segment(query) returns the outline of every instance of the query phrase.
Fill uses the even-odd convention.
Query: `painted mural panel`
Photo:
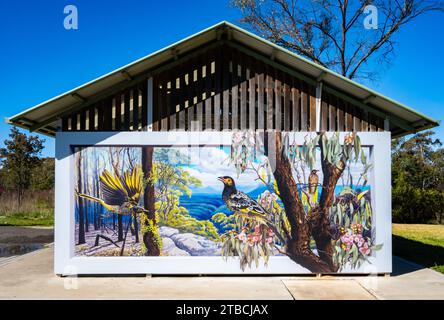
[[[358,268],[370,262],[384,244],[375,242],[375,234],[372,192],[372,147],[361,145],[359,134],[349,133],[341,140],[339,133],[304,134],[303,143],[296,143],[298,133],[261,134],[250,132],[238,132],[233,134],[231,145],[172,146],[147,146],[134,147],[121,146],[76,148],[76,161],[75,256],[149,256],[174,257],[215,256],[223,264],[229,259],[238,259],[240,270],[253,269],[268,263],[272,256],[286,256],[294,262],[312,272],[337,272]]]

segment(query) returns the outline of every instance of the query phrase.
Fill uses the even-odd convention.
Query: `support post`
[[[153,131],[153,78],[149,76],[147,83],[147,126],[146,131]]]

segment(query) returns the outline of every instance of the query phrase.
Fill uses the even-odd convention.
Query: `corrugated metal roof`
[[[178,55],[182,56],[198,48],[218,40],[221,34],[221,29],[229,34],[230,41],[243,48],[250,49],[250,53],[272,58],[272,61],[283,65],[314,82],[321,76],[326,90],[344,94],[362,107],[375,109],[388,116],[392,124],[392,128],[396,128],[395,136],[422,130],[439,125],[438,121],[433,119],[383,95],[308,60],[230,23],[224,21],[211,27],[109,73],[60,95],[39,104],[7,119],[9,123],[28,129],[37,129],[38,132],[49,135],[54,135],[57,125],[56,118],[76,106],[81,106],[100,94],[120,85],[139,75],[148,73],[152,70],[165,63],[174,60]]]

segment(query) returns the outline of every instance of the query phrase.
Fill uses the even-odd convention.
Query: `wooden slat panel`
[[[154,131],[159,131],[160,127],[159,120],[160,122],[159,107],[160,96],[159,81],[158,76],[154,76],[156,77],[153,77],[153,107],[152,114],[153,112],[152,129]]]
[[[169,93],[168,95],[169,86],[168,82],[169,78],[169,74],[168,72],[163,75],[161,85],[162,83],[161,98],[162,96],[160,105],[159,103],[161,117],[160,120],[160,131],[168,131],[169,102]]]
[[[240,55],[241,59],[241,73],[240,94],[240,129],[243,130],[247,129],[248,110],[247,101],[247,85],[248,83],[246,77],[246,59],[244,55]]]
[[[95,108],[94,106],[90,106],[88,109],[89,116],[88,123],[88,130],[91,131],[95,131]]]
[[[321,106],[321,131],[327,131],[328,129],[328,115],[329,117],[328,110],[328,104],[325,96],[322,97]]]
[[[104,130],[107,131],[112,131],[112,112],[113,102],[111,97],[109,97],[104,100],[103,110],[104,124]],[[90,120],[91,118],[91,113],[90,115]]]
[[[267,66],[266,71],[267,71],[266,76],[266,99],[267,103],[266,110],[266,130],[270,130],[274,129],[274,118],[273,97],[273,90],[274,92],[273,83],[273,79],[270,73],[272,71]]]
[[[230,127],[230,83],[229,85],[230,77],[230,62],[232,55],[232,51],[224,52],[222,59],[222,68],[221,68],[223,75],[223,97],[222,120],[222,130],[228,130]]]
[[[192,126],[195,120],[195,116],[194,97],[195,93],[194,72],[194,67],[196,59],[191,59],[188,63],[186,81],[187,79],[187,98],[188,102],[187,103],[187,129],[188,131],[192,131],[193,127]]]
[[[239,90],[238,83],[239,85],[238,66],[238,58],[235,52],[234,54],[233,52],[232,67],[231,91],[232,99],[232,122],[231,129],[235,130],[240,128],[239,123]]]
[[[71,117],[71,131],[78,131],[77,127],[77,123],[78,115],[77,113],[75,114]]]
[[[177,130],[177,114],[176,105],[178,96],[177,93],[177,68],[173,68],[170,72],[169,74],[168,81],[168,99],[167,97],[169,116],[168,114],[169,121],[169,125],[168,130],[173,131]]]
[[[209,55],[207,51],[203,64],[204,68],[202,73],[202,77],[204,77],[204,82],[205,102],[204,100],[205,109],[204,111],[205,115],[204,130],[212,130],[212,120],[213,116],[212,105],[212,99],[211,94],[213,89],[212,85],[212,79],[210,75],[211,71],[211,63]],[[215,63],[219,66],[220,60]],[[216,77],[221,73],[217,72]],[[216,92],[217,95],[217,88],[215,88]]]
[[[316,99],[315,88],[311,87],[310,86],[309,93],[310,94],[309,101],[310,105],[309,106],[309,118],[310,116],[309,125],[310,131],[316,131]]]
[[[256,111],[256,91],[257,93],[256,84],[256,77],[254,61],[253,62],[250,58],[249,61],[249,81],[248,85],[249,89],[249,96],[248,101],[249,111],[249,123],[248,127],[250,130],[254,130],[257,128]]]
[[[307,92],[307,87],[305,83],[301,83],[301,116],[300,121],[301,127],[301,131],[308,131],[309,129],[309,116],[308,112],[309,106],[309,96]]]
[[[102,103],[98,103],[96,107],[97,111],[97,130],[100,131],[104,131],[104,109],[103,100]]]
[[[345,110],[346,114],[345,116],[346,118],[346,131],[353,131],[353,121],[352,106],[347,101]]]
[[[284,130],[286,131],[290,131],[291,129],[291,118],[292,120],[291,113],[291,86],[289,85],[289,81],[290,81],[289,77],[285,77],[284,82],[283,90],[284,100],[283,112],[284,122]]]
[[[344,108],[345,108],[344,104],[342,100],[338,99],[337,102],[338,110],[337,115],[338,123],[337,121],[338,128],[337,126],[337,131],[344,131],[345,129],[345,115]]]
[[[121,94],[117,94],[115,97],[115,115],[114,124],[114,128],[116,131],[120,131],[122,123],[121,122],[121,103],[122,105],[121,98]]]
[[[131,90],[129,89],[124,92],[124,111],[123,130],[125,131],[129,131],[130,127],[130,106]]]
[[[337,110],[335,104],[336,106],[336,99],[330,95],[329,95],[328,99],[329,103],[328,107],[329,109],[329,126],[328,130],[333,132],[337,131]]]
[[[377,120],[377,128],[378,132],[383,132],[384,130],[384,120],[382,118],[378,117]]]
[[[69,122],[68,117],[64,117],[62,120],[62,131],[69,131]]]
[[[361,119],[361,131],[365,131],[364,132],[368,131],[368,111],[364,110],[361,110],[361,115],[360,113]]]
[[[265,112],[264,107],[265,85],[265,80],[264,69],[262,65],[263,64],[258,64],[258,74],[257,78],[258,94],[258,116],[257,118],[258,122],[257,127],[260,131],[265,129]]]
[[[179,72],[178,76],[179,78],[179,88],[178,92],[179,96],[178,101],[179,106],[178,123],[178,130],[183,131],[184,131],[186,127],[185,122],[186,122],[186,118],[185,102],[187,98],[186,96],[186,92],[185,87],[186,89],[185,78],[184,65],[182,64],[179,68]]]
[[[295,131],[300,131],[301,129],[300,119],[301,117],[301,97],[299,89],[299,81],[293,77],[292,82],[291,94],[292,108],[292,130]]]
[[[359,108],[355,107],[353,107],[353,131],[360,131],[361,127],[360,111],[362,111]]]
[[[202,62],[200,58],[198,61],[197,67],[197,79],[196,94],[197,98],[196,113],[196,130],[198,131],[202,131],[203,129],[203,121],[204,123],[203,115],[202,94],[203,90],[202,69]]]
[[[275,100],[275,104],[274,108],[275,110],[275,114],[274,121],[275,119],[274,129],[278,131],[282,131],[282,122],[281,107],[282,101],[282,90],[281,86],[280,73],[275,71],[274,95]]]
[[[135,86],[133,90],[133,109],[134,107],[133,114],[133,129],[134,131],[138,131],[140,126],[140,115],[141,117],[140,111],[140,107],[139,103],[140,99],[140,93],[139,86]]]
[[[86,129],[86,110],[82,110],[80,113],[80,131],[85,131]]]
[[[369,131],[374,132],[377,130],[376,127],[375,122],[376,118],[373,114],[369,113]]]
[[[146,80],[141,83],[140,88],[142,98],[141,109],[142,109],[141,116],[141,120],[142,130],[147,130],[148,122],[147,124],[148,118],[148,101],[147,92],[148,80]],[[151,100],[154,97],[150,97]]]
[[[213,76],[214,79],[215,93],[213,101],[213,113],[212,111],[213,124],[212,128],[217,131],[220,131],[220,118],[221,112],[222,94],[222,80],[224,69],[223,64],[224,64],[222,56],[224,55],[220,47],[216,52],[215,65],[215,72]],[[210,74],[211,72],[211,61],[213,60],[213,56],[210,56],[209,58]]]

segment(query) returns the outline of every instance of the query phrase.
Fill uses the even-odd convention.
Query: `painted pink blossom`
[[[255,235],[252,237],[252,241],[256,243],[259,242],[260,242],[261,238],[261,236],[259,235]]]
[[[271,237],[267,237],[266,241],[269,245],[270,244],[273,242],[273,238]]]
[[[246,236],[245,232],[241,232],[238,236],[238,239],[244,242],[247,240],[247,236]]]

